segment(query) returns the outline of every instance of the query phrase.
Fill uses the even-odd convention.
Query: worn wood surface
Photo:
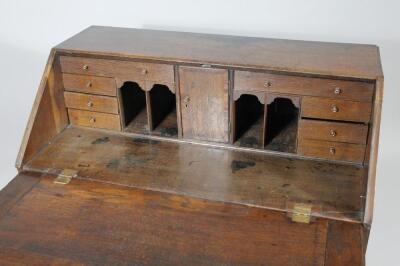
[[[40,178],[38,183],[13,206],[0,220],[0,263],[42,264],[129,265],[294,265],[324,265],[328,221],[324,219],[308,224],[292,223],[284,213],[234,204],[214,202],[169,194],[129,188],[78,179],[74,179],[67,185],[53,184],[54,176],[44,176]],[[10,184],[15,188],[22,184]],[[0,198],[4,195],[0,191]]]
[[[355,166],[291,159],[233,150],[228,150],[200,145],[163,141],[145,138],[114,135],[90,129],[72,127],[64,131],[55,141],[32,160],[25,168],[38,171],[54,171],[58,169],[77,169],[80,177],[104,182],[187,195],[199,198],[252,205],[273,209],[288,210],[288,202],[309,202],[318,207],[315,215],[358,222],[363,214],[363,205],[360,199],[364,194],[364,168]]]
[[[111,78],[100,77],[83,75],[69,74],[64,73],[63,75],[63,86],[66,91],[70,91],[86,93],[103,95],[108,96],[117,96],[116,89],[116,84],[115,79]]]
[[[183,137],[189,139],[194,139],[219,142],[229,142],[229,126],[228,122],[229,118],[228,71],[220,69],[201,68],[195,67],[179,67],[181,103]]]
[[[382,75],[378,47],[374,45],[346,44],[259,38],[179,32],[92,26],[57,46],[56,50],[80,53],[111,55],[135,58],[150,59],[178,62],[190,62],[202,64],[210,64],[253,68],[315,74],[373,79]]]
[[[23,173],[18,175],[13,179],[10,182],[7,186],[0,191],[0,221],[8,213],[21,198],[25,196],[40,179],[38,177],[42,174],[38,173],[27,173],[25,174]]]
[[[362,144],[365,145],[366,143],[368,131],[368,126],[361,124],[346,123],[326,121],[321,121],[305,119],[301,119],[299,126],[299,139],[311,139],[329,141],[342,142],[358,144]]]
[[[2,263],[15,264],[28,261],[32,264],[54,263],[61,264],[118,264],[197,265],[256,264],[279,265],[363,265],[369,227],[362,227],[361,223],[371,224],[375,179],[383,80],[377,46],[296,41],[100,27],[91,27],[55,48],[49,59],[17,161],[17,167],[34,172],[20,174],[0,195],[0,259]],[[259,136],[257,147],[294,153],[299,139],[298,154],[356,163],[352,165],[272,156],[232,145],[235,139],[235,93],[254,93],[265,106],[263,116],[255,125],[258,129],[249,136]],[[276,108],[269,108],[274,93],[291,99],[303,116],[320,120],[301,120],[298,139],[296,118],[289,127],[283,127],[273,142],[269,138],[274,127],[267,119]],[[125,123],[126,106],[123,102],[121,88],[128,83],[136,83],[145,97],[145,106],[134,120]],[[309,225],[292,224],[285,216],[293,212],[294,203],[312,203],[312,216],[319,217]],[[66,168],[78,169],[78,179],[62,188],[51,183],[53,176],[39,177],[40,173],[55,174]],[[68,123],[67,107],[71,124],[125,131],[120,133],[110,131],[70,127],[64,130]],[[164,85],[168,87],[168,94],[160,96],[155,89]],[[150,137],[134,135],[129,132],[160,136]],[[163,139],[178,137],[180,141]]]
[[[90,75],[108,77],[114,77],[120,80],[137,81],[142,81],[142,89],[149,90],[153,87],[154,83],[168,84],[174,84],[174,74],[172,65],[164,64],[149,63],[115,60],[96,59],[92,58],[78,57],[62,56],[60,57],[61,67],[61,71],[65,73],[69,73],[85,75]]]
[[[380,127],[382,107],[383,98],[384,82],[383,76],[376,81],[376,92],[374,100],[372,116],[371,120],[372,124],[367,145],[368,148],[366,158],[365,160],[367,161],[369,166],[368,173],[367,195],[366,200],[366,210],[364,218],[364,222],[370,225],[372,223],[374,203],[375,194],[376,172],[378,161],[378,153],[379,143]]]
[[[326,158],[331,160],[346,161],[358,163],[362,163],[364,159],[365,149],[365,145],[346,143],[326,141],[315,140],[300,138],[298,146],[298,152],[303,155],[321,158]]]
[[[278,74],[265,73],[249,71],[235,71],[235,90],[250,91],[260,91],[309,96],[317,96],[329,98],[367,102],[371,102],[373,97],[374,89],[374,84],[370,82],[359,82],[334,79],[304,77]]]
[[[371,113],[372,105],[369,103],[365,103],[332,99],[327,98],[313,97],[306,96],[302,98],[302,113],[301,111],[303,117],[325,119],[347,121],[359,122],[363,122],[368,123],[371,118]],[[337,107],[336,111],[333,110]]]
[[[32,109],[17,158],[15,167],[20,168],[35,155],[40,148],[46,144],[64,128],[68,125],[68,119],[63,96],[63,89],[59,63],[54,50],[52,50],[45,68],[44,72]]]
[[[330,221],[329,226],[327,238],[326,262],[325,263],[326,266],[350,266],[357,265],[361,266],[365,265],[364,237],[367,237],[366,234],[367,233],[361,225],[337,222],[338,221]]]
[[[85,110],[97,112],[101,112],[115,114],[119,114],[119,105],[116,97],[103,96],[87,94],[83,93],[68,92],[64,92],[65,103],[67,108]]]
[[[121,123],[119,115],[103,113],[89,111],[73,109],[68,109],[68,114],[70,119],[70,123],[74,125],[84,126],[89,127],[105,129],[109,129],[119,131],[121,130]]]

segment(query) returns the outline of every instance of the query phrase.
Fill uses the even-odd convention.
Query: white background
[[[399,142],[400,86],[396,85],[400,76],[400,2],[395,0],[352,1],[348,0],[274,1],[239,1],[231,0],[225,1],[209,0],[193,1],[145,1],[50,1],[38,0],[32,1],[0,0],[0,188],[6,185],[16,173],[14,164],[27,120],[50,48],[90,25],[104,25],[126,27],[148,28],[280,38],[326,41],[376,44],[380,46],[385,78],[385,84],[380,151],[378,168],[375,213],[367,254],[367,265],[397,265],[400,251],[400,199],[400,161]]]

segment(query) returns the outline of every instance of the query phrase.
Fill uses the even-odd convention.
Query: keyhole
[[[188,96],[187,96],[184,98],[185,108],[188,108],[188,105],[190,101],[190,97]]]

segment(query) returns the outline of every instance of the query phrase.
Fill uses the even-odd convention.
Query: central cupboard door
[[[192,139],[221,142],[228,142],[229,139],[228,132],[229,127],[228,122],[229,113],[228,108],[229,99],[228,92],[228,71],[221,69],[204,68],[198,67],[179,67],[180,86],[182,127],[183,137],[188,139]]]

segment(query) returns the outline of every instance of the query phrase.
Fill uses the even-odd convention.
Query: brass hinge
[[[78,171],[71,169],[63,169],[58,175],[54,181],[54,183],[59,184],[60,184],[64,185],[69,183],[73,177],[76,177]]]
[[[311,220],[312,206],[311,204],[297,203],[295,203],[293,208],[293,212],[291,214],[291,220],[294,222],[300,223],[304,223],[309,224]]]

